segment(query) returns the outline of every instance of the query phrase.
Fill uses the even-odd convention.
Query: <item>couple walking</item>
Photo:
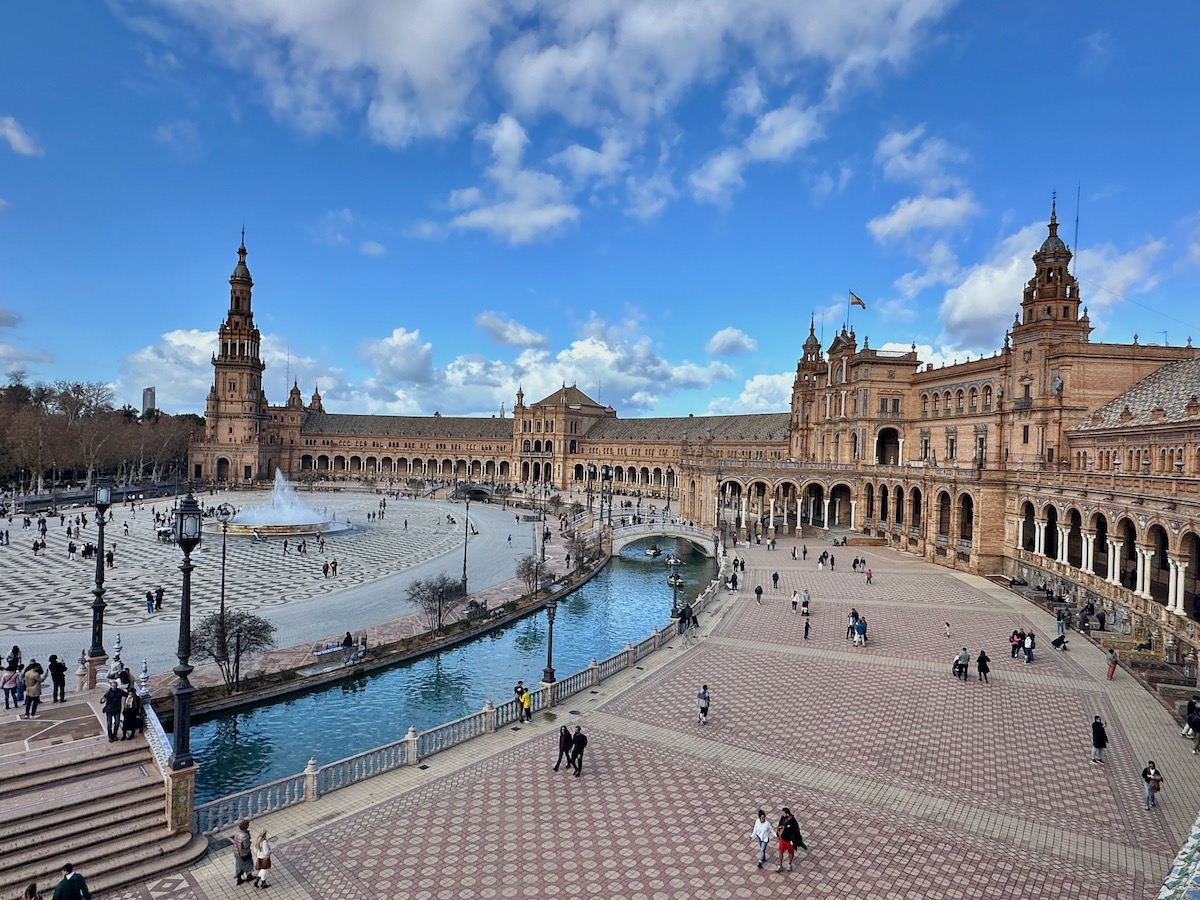
[[[573,736],[566,725],[560,726],[559,739],[559,755],[553,770],[558,772],[565,757],[569,769],[573,769],[575,777],[580,777],[582,769],[582,760],[588,740],[587,736],[583,734],[581,726],[576,726]]]
[[[751,836],[758,841],[758,857],[757,868],[763,868],[766,861],[768,847],[773,840],[778,840],[778,865],[776,871],[781,873],[784,869],[784,858],[787,857],[787,868],[791,871],[796,848],[809,849],[804,841],[797,821],[788,807],[783,807],[781,816],[777,825],[772,825],[768,819],[764,810],[759,808]]]

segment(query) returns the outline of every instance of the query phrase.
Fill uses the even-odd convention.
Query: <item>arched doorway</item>
[[[1068,512],[1067,559],[1068,564],[1076,568],[1082,568],[1083,556],[1083,545],[1082,518],[1079,512],[1072,508]]]
[[[936,533],[939,541],[948,541],[950,531],[951,509],[951,499],[948,492],[943,491],[938,496],[938,500],[937,529]]]
[[[849,486],[842,484],[837,484],[830,489],[829,522],[826,527],[851,527],[855,524],[851,521],[851,492]]]
[[[1036,515],[1034,505],[1028,501],[1023,504],[1019,526],[1019,547],[1029,552],[1035,551],[1036,541]]]
[[[896,429],[891,427],[887,427],[880,430],[876,439],[876,454],[875,463],[885,465],[899,465],[899,435]]]
[[[1044,555],[1050,559],[1057,559],[1059,542],[1058,531],[1058,509],[1052,505],[1048,505],[1044,512],[1045,519],[1044,538]]]
[[[974,504],[973,497],[969,494],[964,493],[960,498],[959,541],[969,544],[973,541],[973,516]]]
[[[1091,527],[1094,536],[1093,540],[1092,563],[1091,572],[1106,578],[1108,574],[1109,558],[1108,537],[1108,526],[1106,516],[1100,512],[1093,515]]]

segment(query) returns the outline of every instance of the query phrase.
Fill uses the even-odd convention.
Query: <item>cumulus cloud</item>
[[[936,197],[924,195],[906,198],[896,203],[888,213],[870,220],[866,226],[875,239],[882,243],[907,236],[918,230],[942,230],[958,226],[980,210],[970,191],[963,191],[952,197]]]
[[[742,169],[745,162],[744,154],[737,148],[727,148],[709,159],[688,177],[694,198],[700,201],[723,205],[727,203],[733,190],[743,186]]]
[[[628,146],[618,138],[610,136],[603,141],[599,151],[577,144],[573,144],[550,157],[550,163],[564,167],[577,182],[590,182],[597,179],[604,181],[614,177],[627,167]]]
[[[372,256],[381,256],[386,255],[386,247],[381,243],[374,240],[366,240],[361,243],[359,249],[362,254]]]
[[[402,327],[394,329],[386,338],[363,341],[358,354],[375,368],[380,383],[391,386],[410,385],[427,385],[433,382],[432,344],[422,341],[419,331],[409,331]]]
[[[962,271],[957,285],[946,292],[940,310],[945,335],[952,345],[996,347],[1002,343],[1004,333],[1014,314],[1019,310],[1024,283],[1032,276],[1031,254],[1045,238],[1045,224],[1031,224],[1000,241],[983,261]]]
[[[738,328],[731,327],[725,327],[714,334],[707,343],[706,352],[711,355],[736,355],[750,353],[757,349],[757,342]]]
[[[1122,295],[1130,292],[1145,293],[1157,287],[1160,279],[1157,261],[1167,246],[1165,239],[1148,240],[1138,247],[1123,253],[1110,244],[1084,249],[1077,254],[1075,269],[1085,286],[1091,285],[1099,290],[1081,290],[1091,313],[1103,312],[1120,301]]]
[[[450,220],[449,227],[460,231],[481,230],[514,244],[527,243],[558,231],[579,217],[579,209],[567,200],[561,180],[547,173],[526,168],[522,161],[530,139],[515,117],[504,114],[492,125],[479,126],[477,137],[490,145],[493,161],[484,174],[491,183],[490,195],[477,187],[458,191],[451,196],[451,208],[464,210]]]
[[[758,374],[745,381],[742,390],[736,398],[721,397],[712,399],[707,410],[712,414],[733,414],[779,412],[787,411],[790,407],[791,395],[795,374],[790,372],[777,374]]]
[[[519,347],[545,347],[548,343],[545,336],[521,324],[489,310],[480,313],[475,320],[475,324],[485,332],[491,340],[501,345]]]
[[[213,383],[212,355],[218,344],[218,332],[193,329],[178,329],[163,334],[156,343],[129,354],[121,361],[118,379],[114,386],[114,394],[121,396],[140,396],[141,389],[148,386],[156,387],[158,408],[168,412],[202,412],[204,399]]]
[[[34,136],[27,131],[13,116],[0,116],[0,140],[6,142],[14,153],[25,156],[44,156],[44,150]]]
[[[960,185],[960,179],[950,173],[950,166],[964,163],[968,158],[966,152],[938,137],[925,137],[925,125],[921,124],[907,131],[892,130],[881,139],[876,149],[875,160],[888,180],[917,183],[927,192],[933,192]]]
[[[959,270],[956,255],[947,242],[943,240],[938,240],[926,250],[918,253],[918,257],[924,265],[924,269],[911,271],[899,277],[894,283],[905,299],[910,299],[923,290],[932,286],[952,283],[957,278]]]

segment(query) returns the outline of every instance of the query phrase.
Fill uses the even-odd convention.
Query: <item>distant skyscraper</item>
[[[143,418],[157,409],[156,396],[156,387],[148,387],[143,389],[141,414]]]

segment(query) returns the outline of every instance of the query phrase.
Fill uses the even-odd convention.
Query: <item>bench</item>
[[[322,643],[315,644],[312,649],[312,655],[319,657],[342,652],[346,650],[340,642],[327,641]]]

